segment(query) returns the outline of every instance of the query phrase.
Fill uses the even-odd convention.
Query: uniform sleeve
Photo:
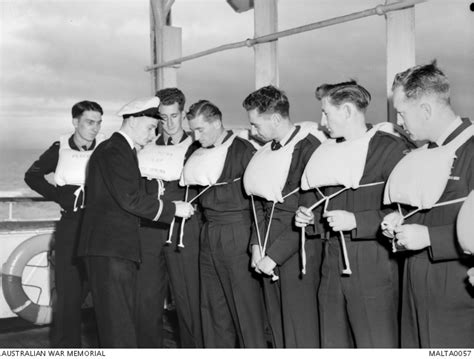
[[[141,180],[141,186],[145,189],[146,193],[150,194],[155,195],[158,200],[158,181],[155,179],[147,179],[142,177]]]
[[[141,217],[165,223],[171,223],[176,209],[174,203],[167,201],[157,200],[155,196],[147,193],[141,180],[136,177],[136,173],[130,170],[127,165],[130,161],[126,154],[116,148],[109,149],[107,158],[101,157],[97,158],[98,162],[104,181],[112,196],[122,208],[126,211]]]
[[[265,223],[264,219],[265,217],[262,200],[258,197],[253,197],[253,200],[250,196],[249,200],[252,219],[251,233],[249,243],[249,253],[251,253],[251,249],[253,245],[259,245],[259,236],[263,246],[264,237],[264,233],[262,233],[262,229],[264,229]],[[249,144],[241,159],[241,164],[242,168],[246,169],[251,159],[256,151],[254,147]],[[243,184],[243,177],[242,180],[242,191],[245,197],[248,197],[245,191]]]
[[[356,220],[356,229],[352,231],[352,239],[376,239],[380,230],[380,224],[385,216],[386,215],[394,210],[394,206],[384,206],[383,203],[378,203],[377,208],[363,211],[353,212]],[[393,169],[396,165],[403,157],[409,147],[409,145],[404,141],[398,140],[391,146],[386,146],[382,149],[380,145],[376,150],[383,150],[384,152],[379,162],[383,166],[382,171],[382,177],[384,182],[387,181]],[[381,190],[383,194],[384,186],[381,185]]]
[[[36,160],[26,172],[24,178],[25,181],[28,186],[48,200],[59,202],[58,193],[55,186],[50,183],[46,180],[45,176],[55,171],[59,156],[59,142],[55,142],[52,146],[41,155],[38,160]]]
[[[429,226],[428,229],[430,240],[431,245],[429,248],[429,254],[431,258],[435,261],[446,260],[451,260],[460,258],[462,251],[459,246],[457,242],[456,231],[455,224],[448,224],[450,225],[438,226]]]
[[[310,236],[323,235],[325,231],[323,223],[321,221],[324,204],[323,203],[313,209],[314,219],[314,224],[308,225],[305,229],[306,234]],[[308,208],[312,206],[322,199],[321,195],[315,190],[310,190],[302,193],[300,197],[300,202],[299,206],[302,206]]]
[[[258,197],[253,197],[253,203],[250,203],[251,208],[252,212],[252,219],[253,217],[252,223],[250,240],[249,245],[249,251],[251,254],[251,249],[253,245],[259,245],[260,241],[263,246],[265,234],[263,230],[265,229],[265,213],[264,213],[262,200]],[[255,206],[255,213],[253,207],[253,206]],[[256,213],[257,221],[255,215]],[[252,199],[249,200],[252,201]]]
[[[463,252],[458,243],[455,223],[444,225],[445,226],[429,226],[428,230],[431,244],[429,248],[430,258],[436,261],[458,259],[463,256]],[[474,156],[472,156],[469,165],[470,167],[467,171],[468,195],[474,188]]]

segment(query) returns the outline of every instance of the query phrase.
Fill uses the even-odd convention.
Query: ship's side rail
[[[25,219],[17,218],[14,214],[15,205],[21,203],[29,203],[52,202],[38,196],[0,196],[0,203],[4,203],[8,205],[8,216],[4,219],[0,219],[0,233],[5,233],[19,231],[54,229],[54,227],[59,218],[45,218]]]

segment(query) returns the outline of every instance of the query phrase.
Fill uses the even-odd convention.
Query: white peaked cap
[[[139,113],[145,111],[149,109],[156,108],[160,105],[160,99],[155,96],[153,97],[149,97],[137,99],[123,106],[117,113],[118,116],[130,115],[132,114]]]

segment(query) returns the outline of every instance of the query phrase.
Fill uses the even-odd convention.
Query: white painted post
[[[11,221],[13,220],[13,204],[15,203],[11,202],[8,202],[9,206],[9,211],[8,220]]]
[[[255,83],[257,89],[263,86],[271,85],[278,86],[279,82],[278,53],[277,41],[273,41],[265,44],[258,44],[254,46],[255,54]],[[255,37],[266,35],[278,31],[278,0],[254,0],[254,25]]]
[[[162,43],[163,61],[166,61],[182,57],[182,29],[177,27],[168,26],[164,26],[162,29],[163,40]],[[162,68],[162,74],[161,81],[159,81],[159,88],[176,87],[178,83],[177,78],[177,69],[181,66],[176,64],[175,66]]]
[[[174,0],[150,0],[150,34],[151,56],[151,63],[158,63],[182,56],[181,51],[181,28],[169,26],[171,21],[169,16]],[[151,91],[154,95],[158,89],[177,86],[177,69],[180,65],[176,65],[172,67],[161,68],[150,71],[151,77]]]
[[[413,6],[406,9],[390,12],[385,15],[386,19],[386,36],[387,60],[386,73],[387,89],[388,121],[396,123],[396,114],[393,108],[391,98],[391,89],[394,77],[397,73],[405,70],[410,67],[414,66],[416,62],[415,56],[416,52],[415,45],[415,7]],[[386,4],[398,2],[401,0],[386,0]]]

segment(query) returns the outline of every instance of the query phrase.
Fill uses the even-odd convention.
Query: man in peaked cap
[[[141,178],[135,149],[141,148],[153,139],[159,116],[158,110],[159,99],[155,97],[132,101],[117,113],[123,117],[121,129],[97,147],[90,159],[86,184],[88,189],[87,198],[87,209],[83,221],[78,253],[85,258],[98,326],[100,347],[137,347],[136,322],[136,277],[142,256],[140,252],[139,227],[140,217],[169,224],[174,216],[189,218],[195,211],[190,204],[180,201],[162,201],[158,196],[157,183]]]

